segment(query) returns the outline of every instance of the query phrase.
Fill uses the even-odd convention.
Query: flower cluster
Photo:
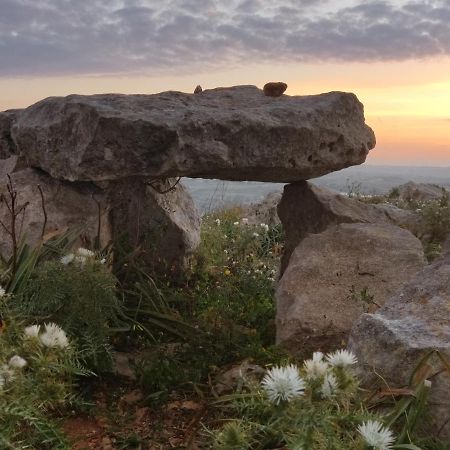
[[[66,334],[57,324],[53,323],[48,323],[44,325],[44,329],[41,333],[41,327],[38,325],[34,325],[26,327],[24,331],[24,335],[25,339],[38,340],[39,343],[45,347],[52,348],[66,348],[70,345]]]
[[[305,395],[305,391],[309,390],[313,393],[315,389],[320,394],[318,398],[327,399],[336,397],[344,390],[343,381],[350,366],[356,364],[357,360],[354,354],[347,350],[339,350],[325,355],[320,352],[315,352],[311,359],[304,361],[302,372],[298,367],[292,364],[284,367],[274,367],[268,371],[260,384],[270,402],[276,405],[283,403],[289,403]],[[392,432],[380,422],[375,420],[369,420],[359,425],[357,429],[358,434],[363,438],[367,446],[376,450],[390,450],[395,440]],[[304,377],[300,376],[303,372]]]

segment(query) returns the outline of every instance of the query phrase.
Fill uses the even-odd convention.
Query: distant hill
[[[450,167],[421,167],[361,165],[344,169],[313,180],[317,184],[341,192],[347,192],[356,190],[364,194],[384,194],[390,191],[393,187],[412,181],[419,183],[433,183],[450,189]],[[233,182],[217,180],[195,179],[186,178],[182,181],[189,189],[200,210],[204,213],[226,206],[255,203],[262,200],[265,196],[272,192],[282,191],[284,184],[278,183],[244,182]]]

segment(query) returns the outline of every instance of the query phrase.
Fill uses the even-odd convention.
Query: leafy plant
[[[68,335],[72,337],[83,351],[86,363],[92,370],[101,371],[110,369],[112,361],[111,357],[110,340],[111,335],[117,330],[127,326],[117,291],[115,278],[100,261],[94,257],[93,253],[84,249],[80,249],[76,252],[65,256],[59,261],[46,261],[35,267],[32,275],[28,277],[25,285],[21,287],[20,295],[15,296],[11,306],[18,315],[40,323],[47,321],[55,322],[65,329]]]
[[[430,375],[428,363],[436,355],[450,374],[450,363],[438,352],[429,352],[418,364],[411,377],[410,387],[396,391],[396,395],[403,394],[403,398],[392,407],[382,403],[366,403],[358,387],[358,380],[350,369],[357,359],[347,350],[340,350],[326,356],[319,352],[314,353],[313,358],[304,362],[302,367],[291,365],[271,368],[260,383],[248,382],[246,386],[235,394],[223,397],[216,402],[230,417],[223,428],[212,432],[213,447],[217,450],[233,449],[248,450],[283,448],[292,450],[303,449],[372,449],[385,450],[389,449],[434,450],[447,448],[446,444],[435,439],[417,437],[423,420],[429,386],[426,378]],[[384,399],[393,397],[394,390],[390,392]]]
[[[0,436],[1,448],[8,448],[70,449],[69,444],[59,427],[58,422],[54,417],[75,402],[74,386],[75,378],[89,374],[80,364],[80,356],[74,344],[67,339],[65,332],[54,324],[49,323],[44,327],[31,326],[24,328],[21,321],[17,322],[12,315],[7,315],[3,308],[3,319],[7,326],[6,331],[0,335]]]

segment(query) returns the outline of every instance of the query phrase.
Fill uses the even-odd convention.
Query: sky
[[[377,137],[377,146],[369,155],[368,164],[450,166],[450,0],[340,0],[0,0],[0,110],[25,107],[47,96],[109,92],[136,93],[154,93],[169,90],[192,92],[198,83],[204,88],[252,83],[261,87],[268,81],[285,81],[288,85],[287,95],[307,95],[336,90],[355,92],[364,105],[367,123],[373,128]]]

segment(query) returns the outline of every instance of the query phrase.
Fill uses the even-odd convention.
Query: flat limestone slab
[[[54,178],[84,181],[114,180],[132,176],[159,178],[178,176],[280,182],[290,182],[312,178],[364,162],[369,150],[375,146],[375,136],[364,120],[363,107],[354,94],[338,92],[307,96],[283,96],[275,98],[265,96],[261,90],[252,85],[208,90],[196,95],[170,91],[153,95],[133,95],[107,94],[87,96],[76,95],[46,98],[24,110],[12,127],[11,134],[18,152],[26,158],[30,166],[41,168]]]

